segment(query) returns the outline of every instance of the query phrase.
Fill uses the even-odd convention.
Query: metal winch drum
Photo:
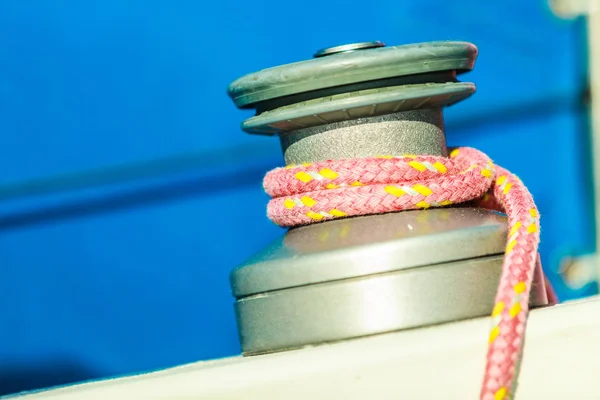
[[[408,211],[333,220],[290,229],[284,236],[234,270],[231,275],[231,288],[236,299],[235,309],[243,355],[255,355],[484,316],[491,312],[503,261],[507,235],[507,220],[503,214],[483,209],[462,207]],[[329,48],[317,52],[313,59],[266,69],[243,77],[230,84],[228,92],[237,107],[256,110],[256,115],[243,122],[242,129],[249,133],[279,136],[287,165],[334,159],[407,154],[447,156],[442,108],[467,98],[475,92],[475,84],[457,81],[457,75],[473,69],[478,50],[473,44],[461,42],[435,42],[386,47],[380,42],[367,42]],[[542,273],[537,270],[532,288],[531,307],[548,304]]]

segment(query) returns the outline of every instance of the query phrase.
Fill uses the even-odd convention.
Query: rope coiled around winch
[[[267,173],[264,182],[265,191],[272,197],[268,206],[268,217],[279,226],[293,226],[344,217],[444,206],[472,201],[478,206],[503,211],[508,217],[509,231],[501,277],[495,299],[484,380],[480,399],[506,400],[514,394],[525,333],[531,287],[538,255],[539,233],[539,215],[531,194],[519,179],[508,171],[495,165],[486,155],[472,148],[460,148],[452,151],[450,157],[404,155],[327,161],[277,168]]]

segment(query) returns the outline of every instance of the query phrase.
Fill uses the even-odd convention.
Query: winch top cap
[[[458,73],[473,70],[478,51],[476,45],[466,42],[438,41],[386,47],[370,47],[349,52],[342,52],[294,63],[277,66],[246,75],[232,82],[228,88],[228,94],[238,108],[254,108],[258,103],[283,97],[317,90],[397,77],[444,71],[454,71]]]

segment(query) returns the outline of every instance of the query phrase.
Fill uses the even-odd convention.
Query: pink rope
[[[265,191],[272,197],[267,210],[269,218],[280,226],[293,226],[342,217],[442,206],[470,201],[481,207],[502,210],[508,215],[509,234],[502,272],[495,300],[485,373],[480,398],[498,400],[511,398],[516,388],[516,379],[524,338],[533,275],[538,258],[537,250],[539,242],[539,216],[531,195],[519,179],[505,169],[494,165],[485,154],[469,147],[453,151],[450,158],[427,156],[377,157],[370,158],[327,161],[275,169],[266,174],[264,181]]]

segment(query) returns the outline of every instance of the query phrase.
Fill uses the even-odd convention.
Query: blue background
[[[595,250],[586,115],[580,99],[585,82],[585,28],[580,20],[563,21],[553,16],[544,1],[373,1],[354,5],[346,0],[297,2],[224,0],[219,2],[138,0],[36,1],[3,0],[0,4],[0,394],[75,381],[124,374],[239,353],[227,275],[234,266],[284,232],[267,221],[261,179],[265,171],[283,163],[277,139],[244,135],[238,125],[249,113],[236,110],[225,94],[226,84],[239,76],[263,68],[308,58],[320,47],[374,39],[396,44],[435,40],[467,40],[479,46],[480,54],[475,71],[462,77],[477,84],[478,94],[446,111],[449,144],[475,146],[520,176],[534,194],[542,215],[542,257],[551,279],[564,299],[589,295],[594,289],[568,290],[556,274],[561,257]]]

